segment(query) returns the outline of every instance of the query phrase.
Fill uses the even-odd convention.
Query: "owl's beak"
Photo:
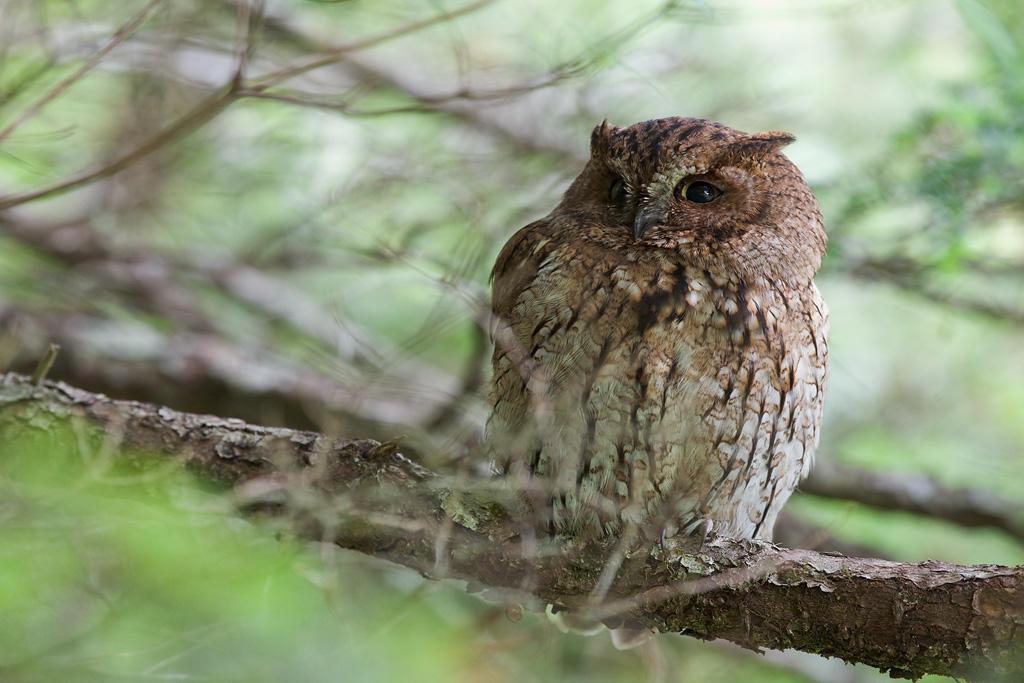
[[[647,208],[643,208],[636,213],[634,225],[634,232],[635,238],[640,239],[648,230],[659,222],[659,217],[651,210]]]

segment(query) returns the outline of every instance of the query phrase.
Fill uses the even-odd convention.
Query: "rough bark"
[[[866,663],[900,678],[933,673],[969,678],[998,676],[1017,681],[1024,675],[1024,567],[960,566],[937,562],[911,564],[779,548],[768,543],[714,539],[698,549],[620,554],[616,548],[594,544],[571,548],[551,548],[532,539],[517,522],[516,502],[499,503],[502,494],[466,488],[414,464],[399,453],[396,444],[334,438],[312,432],[254,426],[238,420],[182,413],[150,404],[113,400],[54,382],[35,387],[23,376],[6,375],[0,383],[0,440],[28,431],[38,435],[57,434],[64,422],[75,418],[95,440],[117,435],[121,453],[149,453],[175,457],[204,478],[232,487],[242,505],[287,515],[299,532],[405,565],[430,576],[460,579],[495,589],[509,601],[546,602],[574,612],[578,618],[682,632],[699,638],[723,638],[751,648],[794,649]]]

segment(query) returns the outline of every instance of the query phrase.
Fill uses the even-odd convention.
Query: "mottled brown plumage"
[[[818,439],[827,362],[827,310],[812,280],[826,247],[818,205],[797,168],[778,150],[794,138],[778,131],[753,135],[700,119],[668,118],[617,128],[602,123],[591,135],[591,159],[550,215],[519,230],[501,251],[493,270],[494,354],[487,445],[497,467],[532,496],[552,532],[574,537],[613,535],[632,527],[650,538],[707,529],[709,519],[716,534],[737,537],[770,538],[777,514],[811,464]]]

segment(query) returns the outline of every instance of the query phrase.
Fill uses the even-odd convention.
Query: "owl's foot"
[[[713,521],[710,519],[701,519],[694,530],[693,535],[700,539],[697,551],[701,550],[704,546],[704,544],[713,527]]]
[[[672,550],[681,550],[689,552],[698,552],[703,549],[705,543],[710,535],[714,525],[712,519],[702,518],[682,529],[664,527],[661,532],[660,543],[661,551],[666,552]]]

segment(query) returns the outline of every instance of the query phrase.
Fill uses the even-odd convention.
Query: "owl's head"
[[[622,129],[602,122],[591,135],[591,160],[566,193],[560,209],[582,210],[608,232],[627,238],[632,246],[675,250],[685,257],[711,260],[738,258],[748,265],[762,264],[770,271],[777,271],[780,260],[785,267],[783,275],[810,278],[820,265],[826,243],[818,204],[798,169],[779,151],[795,138],[784,132],[747,134],[708,120],[673,117],[642,122]]]

